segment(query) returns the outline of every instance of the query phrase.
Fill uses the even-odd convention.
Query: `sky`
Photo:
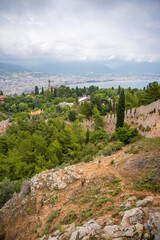
[[[65,62],[72,61],[90,61],[105,62],[114,60],[144,62],[160,62],[160,0],[4,0],[0,0],[0,62],[17,63],[39,63],[59,61]]]

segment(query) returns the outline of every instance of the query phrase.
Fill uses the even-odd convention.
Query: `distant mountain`
[[[124,63],[120,66],[116,68],[113,70],[111,70],[115,73],[122,74],[160,74],[160,63],[156,63],[140,62],[126,62]]]
[[[47,63],[36,66],[30,66],[31,69],[35,71],[39,71],[56,74],[69,74],[73,75],[86,74],[91,74],[89,73],[98,74],[106,74],[112,72],[110,68],[101,63],[89,62],[56,62],[54,63]]]
[[[121,61],[118,66],[118,65],[117,61],[116,64],[118,67],[110,68],[112,63],[110,62],[109,61],[107,66],[107,62],[103,63],[91,62],[62,62],[42,63],[38,65],[30,65],[26,67],[19,65],[12,64],[0,63],[0,72],[21,72],[30,71],[49,73],[60,75],[66,74],[75,75],[84,75],[89,74],[93,75],[100,74],[105,74],[112,73],[124,75],[133,74],[137,75],[150,74],[160,74],[160,63],[137,62],[127,62]]]
[[[19,65],[12,64],[0,63],[0,72],[23,72],[27,70],[23,67]]]

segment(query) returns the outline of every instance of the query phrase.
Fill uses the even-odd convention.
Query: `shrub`
[[[49,225],[45,225],[43,229],[43,233],[42,234],[43,236],[47,234],[48,234],[48,232],[51,226]]]
[[[118,150],[122,149],[122,148],[124,144],[122,142],[118,141],[117,140],[114,144],[110,145],[107,146],[100,151],[99,150],[98,155],[101,155],[108,156],[112,155],[112,153]]]
[[[6,178],[1,182],[0,183],[0,208],[11,198],[14,192],[18,192],[20,191],[21,181],[10,181],[10,180]]]
[[[74,221],[77,217],[77,216],[74,210],[71,210],[68,214],[62,221],[62,223],[67,224],[71,224],[73,221],[74,223]]]
[[[90,133],[91,137],[90,135],[90,141],[93,142],[97,140],[108,139],[108,136],[106,132],[102,129],[99,129],[95,131]]]
[[[59,216],[60,214],[61,209],[60,209],[57,211],[52,213],[47,219],[47,223],[50,222],[52,222],[55,218]]]
[[[120,127],[116,129],[116,133],[117,137],[120,141],[126,143],[124,144],[128,144],[131,138],[132,138],[138,135],[138,130],[136,128],[132,129],[131,129],[129,125],[125,123],[123,127]]]
[[[0,233],[0,240],[4,240],[5,238],[6,233],[4,231],[1,235]]]

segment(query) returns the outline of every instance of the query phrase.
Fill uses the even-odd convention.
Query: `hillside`
[[[27,70],[27,68],[26,70],[23,66],[19,65],[12,64],[0,63],[0,73],[4,73],[8,72],[12,73],[13,72],[23,72]]]
[[[29,182],[25,181],[21,190],[20,194],[13,196],[11,200],[6,203],[2,210],[0,218],[1,224],[1,239],[10,240],[26,240],[30,239],[49,240],[61,240],[112,239],[159,239],[160,229],[160,156],[160,137],[153,139],[142,139],[125,147],[121,150],[113,155],[109,156],[100,156],[88,163],[80,163],[66,167],[63,169],[53,169],[44,171],[34,176]],[[97,163],[101,160],[100,165]]]

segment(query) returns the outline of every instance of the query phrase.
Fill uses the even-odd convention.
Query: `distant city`
[[[82,84],[85,86],[86,84],[89,85],[101,83],[110,82],[110,86],[113,81],[113,87],[115,81],[119,81],[119,84],[121,84],[121,81],[127,81],[131,82],[138,81],[146,81],[146,80],[151,82],[160,80],[160,76],[159,74],[155,75],[133,76],[126,76],[115,74],[108,74],[104,75],[94,74],[92,77],[92,74],[84,75],[56,75],[39,72],[27,72],[23,73],[19,72],[20,73],[4,73],[0,75],[0,90],[2,90],[5,95],[11,95],[15,94],[28,93],[32,91],[34,91],[35,86],[38,86],[40,90],[43,86],[44,89],[48,88],[48,81],[50,78],[51,84],[51,86],[56,87],[62,85],[69,85],[70,87]]]

